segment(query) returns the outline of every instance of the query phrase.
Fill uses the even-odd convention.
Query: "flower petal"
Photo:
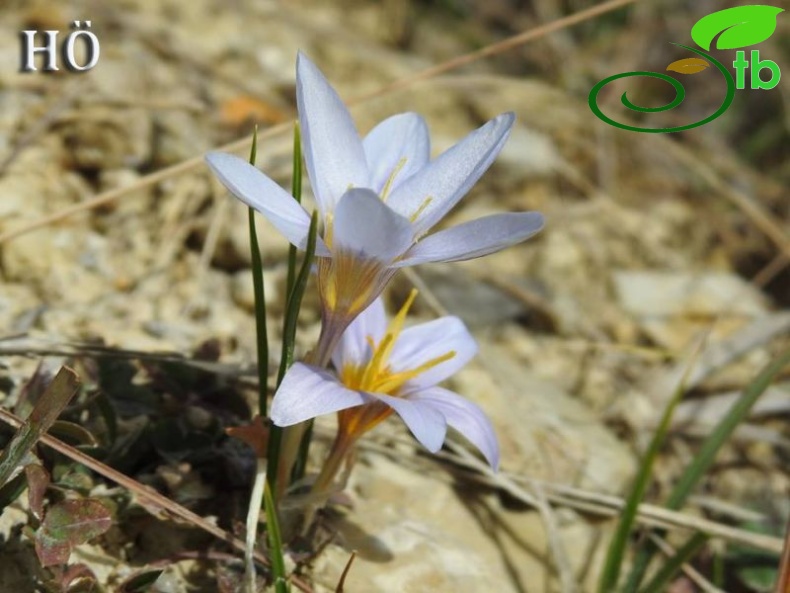
[[[394,409],[418,441],[430,451],[434,453],[440,449],[446,435],[447,423],[443,414],[435,407],[431,401],[426,401],[393,397],[387,395],[375,393],[366,394],[385,403]]]
[[[498,469],[500,453],[496,435],[492,424],[481,408],[472,402],[446,389],[435,387],[410,396],[410,400],[414,402],[421,402],[440,411],[444,416],[448,425],[455,429],[473,444],[482,454],[495,471]]]
[[[333,241],[333,251],[344,250],[368,259],[374,259],[388,263],[405,252],[413,241],[413,232],[410,222],[387,206],[371,189],[355,188],[347,191],[338,204],[334,218]]]
[[[393,372],[407,371],[416,368],[425,363],[454,351],[454,357],[427,370],[408,382],[403,388],[408,391],[434,386],[457,372],[471,360],[477,352],[477,344],[462,321],[458,317],[447,316],[407,328],[400,335],[394,345],[388,361]]]
[[[370,336],[376,344],[383,338],[387,328],[387,321],[383,299],[379,297],[361,313],[355,319],[344,332],[334,352],[332,357],[335,368],[339,370],[346,364],[363,364],[369,361],[372,353],[366,337]]]
[[[362,140],[370,174],[370,187],[380,195],[389,181],[388,194],[428,163],[430,156],[430,143],[428,129],[424,119],[418,114],[409,112],[391,116],[380,123]]]
[[[544,217],[538,212],[521,212],[496,214],[468,222],[433,234],[423,239],[406,252],[404,258],[395,263],[395,267],[409,266],[427,262],[446,262],[467,260],[487,255],[523,241],[541,230],[544,225]]]
[[[304,153],[309,176],[319,208],[323,216],[334,211],[336,204],[349,187],[367,187],[369,182],[366,159],[359,136],[349,113],[339,96],[316,66],[301,51],[297,58],[297,101]]]
[[[236,197],[265,216],[292,244],[302,249],[306,248],[311,218],[295,199],[267,176],[242,158],[227,153],[211,152],[205,158],[209,166],[224,186]],[[316,256],[329,256],[329,251],[321,238],[317,236]]]
[[[279,426],[289,426],[318,416],[368,403],[370,399],[364,394],[345,388],[332,374],[327,371],[301,363],[295,363],[287,372],[274,397],[270,414],[273,423]]]
[[[411,220],[416,216],[413,222],[418,234],[426,232],[433,226],[463,197],[490,166],[504,145],[514,120],[513,113],[505,113],[491,120],[442,154],[420,171],[404,182],[394,192],[389,201],[394,209]]]

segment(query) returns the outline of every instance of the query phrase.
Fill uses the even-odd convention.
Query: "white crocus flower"
[[[361,140],[345,105],[317,67],[300,52],[297,61],[297,101],[306,165],[322,221],[316,249],[319,287],[324,324],[315,361],[324,366],[334,345],[347,325],[377,297],[398,268],[428,262],[458,261],[484,256],[527,239],[543,227],[543,215],[533,212],[495,214],[431,234],[427,234],[462,198],[493,162],[506,140],[514,120],[513,113],[501,114],[431,161],[427,126],[421,116],[410,112],[393,116],[380,123]],[[212,152],[205,158],[216,175],[235,196],[264,215],[293,245],[305,249],[311,217],[285,190],[243,159],[230,154]]]
[[[324,488],[338,468],[341,460],[359,437],[394,412],[400,416],[414,436],[431,452],[437,452],[444,441],[448,426],[453,427],[479,449],[488,462],[496,469],[499,461],[499,449],[492,425],[477,405],[438,385],[463,367],[477,353],[477,345],[460,319],[449,316],[403,329],[406,313],[416,294],[415,290],[388,327],[381,298],[377,299],[350,324],[332,355],[335,373],[311,365],[296,363],[289,369],[277,391],[271,409],[272,422],[280,426],[290,426],[326,413],[339,412],[337,440],[317,482]]]

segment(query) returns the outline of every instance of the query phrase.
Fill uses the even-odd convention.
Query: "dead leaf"
[[[72,548],[104,533],[110,528],[112,521],[109,509],[100,501],[96,499],[74,499],[63,501],[51,507],[45,517],[35,536],[35,544],[36,552],[42,565],[47,566],[67,563]]]
[[[49,473],[40,465],[34,464],[29,464],[25,467],[25,471],[28,487],[28,497],[30,508],[34,515],[40,520],[43,516],[44,496],[50,481]]]
[[[266,457],[266,453],[268,441],[269,429],[265,424],[260,415],[257,415],[249,425],[243,426],[229,427],[225,429],[226,434],[237,439],[241,440],[253,448],[257,456],[262,459]]]
[[[253,97],[247,96],[240,96],[235,98],[223,101],[220,107],[220,116],[223,122],[227,125],[236,127],[252,122],[266,124],[273,124],[281,122],[285,120],[287,116],[282,110],[272,105]]]
[[[700,58],[687,58],[675,61],[668,65],[666,69],[668,71],[673,71],[682,74],[694,74],[702,71],[710,66],[709,62]]]

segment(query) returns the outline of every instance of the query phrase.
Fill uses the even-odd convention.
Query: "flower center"
[[[415,368],[395,371],[389,366],[389,361],[394,345],[403,329],[407,313],[417,294],[416,288],[410,294],[403,306],[391,322],[386,333],[377,345],[371,336],[366,337],[372,352],[370,359],[365,363],[357,365],[353,364],[344,365],[339,374],[343,384],[350,389],[397,396],[400,389],[405,383],[432,368],[454,357],[456,352],[452,351],[428,360]]]

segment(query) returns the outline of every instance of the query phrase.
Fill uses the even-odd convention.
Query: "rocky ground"
[[[697,361],[656,468],[649,500],[659,505],[705,435],[756,373],[789,344],[790,312],[787,84],[762,92],[745,91],[721,119],[682,135],[637,134],[608,127],[593,116],[585,100],[592,85],[605,76],[632,69],[660,70],[676,57],[668,41],[687,42],[689,25],[718,6],[690,8],[671,2],[660,8],[638,3],[481,61],[355,103],[352,111],[361,132],[393,112],[411,110],[426,116],[437,154],[489,118],[512,109],[518,123],[501,157],[446,222],[450,225],[499,211],[539,210],[548,218],[541,236],[484,260],[422,267],[395,280],[388,299],[398,305],[413,283],[423,289],[413,311],[423,319],[448,311],[464,318],[481,344],[481,354],[450,386],[483,406],[496,425],[503,452],[503,473],[491,478],[453,447],[437,459],[420,453],[398,422],[379,427],[361,447],[342,505],[325,518],[333,539],[302,571],[316,591],[333,590],[352,550],[359,552],[346,582],[346,591],[594,591],[616,512],[604,496],[626,494],[645,447],[686,368]],[[187,395],[142,409],[131,395],[118,426],[119,434],[160,434],[168,417],[192,436],[218,418],[222,426],[250,419],[243,402],[216,397],[230,383],[252,403],[255,349],[246,212],[210,175],[201,158],[206,151],[249,136],[253,120],[261,126],[258,166],[288,186],[296,51],[306,51],[347,99],[358,98],[426,68],[587,6],[583,2],[487,3],[340,0],[333,2],[127,0],[116,2],[10,1],[0,9],[0,394],[9,410],[43,358],[51,369],[81,350],[80,369],[102,389],[102,364],[83,353],[88,344],[128,351],[193,353],[210,348],[223,369],[209,379],[217,389],[208,395],[198,383]],[[777,556],[788,512],[788,376],[785,370],[736,432],[677,523],[703,519],[764,534],[757,547]],[[75,550],[70,562],[86,564],[110,592],[129,574],[167,558],[171,563],[151,591],[214,591],[235,565],[227,547],[185,524],[157,520],[124,507],[109,533]],[[242,526],[250,476],[248,452],[215,436],[200,460],[189,446],[152,439],[120,468],[234,532]],[[99,64],[87,73],[20,73],[18,31],[59,29],[88,18],[102,46]],[[30,516],[21,497],[0,516],[0,591],[34,591],[32,574],[43,579],[25,526]],[[708,579],[723,564],[720,590],[763,591],[743,573],[743,537],[718,535],[694,564]],[[278,341],[288,243],[260,220],[273,345]],[[317,299],[308,291],[299,334],[301,354],[312,346],[318,331]],[[705,86],[691,110],[708,114],[721,98]],[[114,485],[93,476],[86,490],[123,498]],[[777,61],[790,57],[787,47],[771,40],[760,47]],[[140,384],[153,371],[131,353],[127,359]],[[703,590],[688,574],[674,581],[672,592]],[[109,196],[99,207],[78,209],[98,196]]]

